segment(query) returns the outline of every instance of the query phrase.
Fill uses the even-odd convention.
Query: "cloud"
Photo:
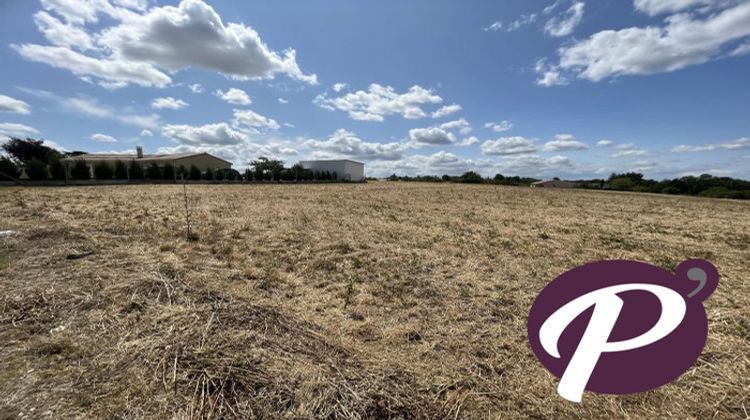
[[[482,28],[483,31],[488,32],[492,31],[493,32],[499,31],[503,29],[503,22],[499,21],[495,21],[490,25],[486,27]]]
[[[750,148],[750,137],[743,137],[735,140],[719,143],[709,144],[696,146],[694,145],[681,145],[671,148],[672,152],[699,152],[723,150],[737,150]]]
[[[131,84],[162,87],[172,83],[169,74],[192,67],[215,71],[237,80],[271,79],[280,73],[305,83],[317,84],[317,76],[303,73],[296,60],[296,52],[290,48],[280,53],[270,50],[253,28],[237,23],[225,24],[213,8],[201,0],[182,0],[178,6],[156,6],[146,10],[145,2],[116,0],[112,3],[102,0],[83,2],[74,2],[70,0],[44,0],[42,5],[47,11],[62,17],[68,24],[64,24],[46,12],[39,12],[35,20],[39,30],[43,32],[52,45],[24,44],[12,46],[26,59],[68,70],[80,77],[91,77],[107,88],[119,88]],[[90,25],[103,22],[97,18],[102,14],[109,16],[112,26],[94,29]],[[88,56],[79,50],[92,50]]]
[[[538,15],[534,13],[531,14],[521,15],[518,19],[509,23],[506,27],[506,32],[512,32],[520,29],[528,25],[535,23],[537,19]]]
[[[111,136],[99,133],[98,133],[91,135],[90,139],[97,142],[110,143],[114,143],[118,140]]]
[[[541,76],[536,81],[537,85],[546,87],[564,85],[568,83],[567,77],[563,76],[559,66],[554,64],[549,64],[545,58],[536,61],[534,71]]]
[[[172,97],[162,97],[154,99],[151,103],[151,107],[155,109],[165,109],[178,110],[188,106],[189,104],[181,99],[177,99]]]
[[[457,104],[450,105],[444,106],[438,110],[432,113],[432,118],[436,119],[444,117],[453,114],[462,110],[461,106]]]
[[[467,120],[463,118],[451,121],[441,124],[439,127],[444,130],[459,130],[460,133],[465,135],[471,133],[473,130],[471,126]]]
[[[30,114],[30,106],[26,102],[4,95],[0,95],[0,112],[5,112],[23,114]]]
[[[279,103],[283,104],[287,104],[290,102],[287,99],[280,97],[279,96],[278,101]]]
[[[247,136],[241,132],[233,129],[226,123],[217,123],[215,124],[208,124],[201,126],[179,125],[165,125],[162,129],[162,134],[178,144],[192,146],[223,145],[233,145],[250,140]]]
[[[508,121],[503,121],[498,123],[494,122],[489,122],[485,124],[485,128],[491,129],[496,132],[503,132],[511,130],[514,126],[512,122]]]
[[[84,96],[70,97],[62,97],[47,91],[24,88],[21,88],[22,91],[39,98],[55,103],[60,111],[80,116],[84,116],[96,118],[113,120],[125,125],[130,125],[142,128],[156,128],[160,123],[160,117],[156,114],[150,114],[146,115],[136,113],[130,108],[117,109],[100,103],[95,99]]]
[[[401,143],[384,143],[366,142],[357,137],[355,133],[343,129],[339,129],[326,140],[309,140],[304,142],[304,146],[325,154],[317,156],[334,157],[342,157],[355,158],[365,160],[396,160],[401,158],[406,146]]]
[[[333,85],[332,88],[336,93],[340,92],[348,87],[348,84],[346,83],[337,83]]]
[[[635,0],[634,5],[636,9],[651,16],[667,13],[672,13],[688,9],[697,6],[710,6],[722,2],[714,0]]]
[[[218,90],[215,93],[216,96],[225,101],[231,104],[236,105],[250,105],[252,101],[248,94],[243,90],[235,88],[231,88],[225,92]]]
[[[455,135],[439,127],[430,127],[426,128],[420,128],[409,130],[409,136],[410,140],[415,143],[431,145],[446,145],[455,143],[456,139]]]
[[[629,157],[638,157],[649,156],[650,154],[647,150],[641,149],[636,148],[635,144],[631,143],[624,143],[624,144],[615,145],[615,149],[619,151],[612,156],[616,158]]]
[[[478,143],[479,139],[474,136],[473,136],[463,139],[459,145],[465,147],[472,146]]]
[[[5,137],[20,137],[20,138],[33,136],[39,134],[38,130],[32,127],[26,125],[15,123],[0,123],[0,138]]]
[[[587,39],[562,47],[559,52],[560,58],[559,63],[543,70],[552,73],[548,78],[546,74],[544,80],[550,85],[562,70],[581,78],[596,82],[609,78],[625,75],[645,75],[675,71],[725,56],[722,52],[727,45],[750,35],[750,2],[744,2],[702,18],[686,12],[668,17],[664,26],[632,27],[619,30],[605,30],[594,34]]]
[[[611,140],[601,140],[596,143],[596,146],[601,147],[608,147],[613,145],[615,143]]]
[[[153,136],[153,132],[147,129],[145,129],[141,131],[140,136],[143,137],[151,137]]]
[[[204,90],[203,86],[201,84],[197,83],[196,84],[192,84],[188,86],[190,90],[194,93],[199,94],[203,92]]]
[[[233,126],[238,129],[249,129],[254,131],[261,130],[278,130],[280,127],[276,121],[256,113],[250,110],[245,110],[235,109],[234,112]]]
[[[482,153],[485,155],[498,155],[502,156],[506,155],[527,154],[536,152],[537,148],[533,141],[523,137],[517,136],[513,137],[502,137],[495,140],[490,140],[483,143],[481,147]]]
[[[559,134],[555,136],[555,140],[548,142],[543,146],[543,150],[548,152],[553,151],[561,151],[582,150],[587,149],[590,147],[582,142],[576,140],[573,135],[567,134]]]
[[[325,95],[319,95],[313,102],[324,109],[346,111],[353,120],[383,122],[386,115],[399,114],[408,119],[418,119],[428,116],[421,108],[422,105],[442,102],[442,98],[435,94],[431,90],[416,86],[411,87],[406,93],[398,94],[393,87],[376,84],[372,84],[367,91],[352,92],[340,97],[330,98]]]
[[[572,34],[574,30],[581,22],[583,18],[585,7],[585,2],[576,2],[562,15],[548,20],[545,25],[544,30],[548,35],[555,37],[563,37]]]

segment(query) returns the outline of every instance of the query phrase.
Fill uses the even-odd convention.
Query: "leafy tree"
[[[112,167],[109,163],[105,162],[99,162],[94,165],[93,171],[94,169],[94,175],[97,180],[112,180],[114,172]]]
[[[293,165],[291,169],[292,172],[295,180],[299,181],[304,179],[304,174],[305,170],[303,166],[301,164],[297,163],[297,164]]]
[[[202,174],[200,170],[197,166],[193,165],[192,164],[189,170],[188,178],[191,180],[200,180],[202,176]]]
[[[483,183],[483,178],[477,173],[473,171],[467,171],[469,172],[465,172],[459,179],[459,182],[464,183]]]
[[[9,158],[5,156],[0,156],[0,178],[4,174],[13,178],[18,178],[20,175],[20,168]]]
[[[147,169],[147,177],[152,180],[158,180],[162,179],[162,171],[160,167],[154,162],[152,162]]]
[[[331,175],[331,179],[335,181],[338,180],[338,173],[335,171],[333,171]]]
[[[252,181],[253,179],[253,172],[248,168],[247,168],[244,173],[243,177],[245,181]]]
[[[26,173],[29,178],[33,180],[47,180],[49,177],[49,173],[47,169],[47,164],[43,161],[36,158],[32,158],[31,160],[26,163],[25,167]]]
[[[214,174],[211,168],[207,168],[203,175],[203,179],[211,181],[214,180]]]
[[[226,179],[226,174],[225,170],[221,169],[217,169],[214,175],[214,179],[220,181],[222,181]]]
[[[58,159],[54,159],[49,165],[49,169],[52,179],[57,180],[62,180],[66,179],[66,171],[65,167],[62,162]]]
[[[130,162],[128,167],[129,179],[134,180],[140,180],[144,179],[144,173],[142,165],[134,160]]]
[[[87,180],[91,178],[91,173],[89,167],[85,161],[81,160],[77,160],[74,164],[70,170],[71,178],[78,180]]]
[[[43,140],[36,140],[29,138],[25,140],[13,137],[1,146],[16,163],[26,165],[35,159],[47,164],[53,160],[62,158],[62,154],[55,149],[45,146]]]
[[[279,180],[281,173],[284,169],[283,162],[279,160],[272,160],[265,157],[260,157],[256,160],[251,162],[250,165],[256,174],[256,179],[262,179]]]
[[[174,180],[175,178],[175,169],[174,165],[168,163],[164,165],[162,172],[162,179],[169,180]]]
[[[120,161],[116,161],[114,167],[114,178],[120,180],[126,180],[128,179],[128,175],[127,168],[124,162]]]
[[[176,178],[177,180],[186,179],[188,178],[188,171],[186,167],[182,165],[181,165],[177,168],[176,173]]]

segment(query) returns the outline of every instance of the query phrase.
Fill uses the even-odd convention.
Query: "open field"
[[[0,417],[246,417],[524,417],[747,418],[750,410],[750,203],[682,197],[447,184],[373,183],[365,185],[188,186],[195,241],[186,241],[182,186],[0,189],[0,230],[17,230],[17,235],[0,241]],[[706,349],[694,367],[674,383],[645,394],[618,397],[586,394],[582,405],[569,404],[556,395],[556,380],[537,362],[526,341],[526,315],[535,295],[554,277],[582,263],[603,259],[636,259],[669,268],[690,257],[711,259],[722,273],[720,287],[706,303],[711,328]],[[85,252],[95,253],[77,260],[65,257]]]

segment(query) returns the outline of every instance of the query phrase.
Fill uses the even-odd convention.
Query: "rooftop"
[[[195,153],[163,154],[144,154],[142,158],[138,158],[136,154],[110,154],[88,153],[67,157],[62,160],[73,161],[85,161],[89,160],[94,161],[128,161],[132,160],[147,161],[173,161],[196,156],[207,155],[225,162],[230,163],[230,162],[204,152],[199,152]]]

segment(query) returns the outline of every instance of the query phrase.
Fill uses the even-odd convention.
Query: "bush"
[[[48,180],[49,176],[46,163],[36,158],[32,158],[25,166],[26,174],[30,179],[35,180]]]
[[[0,173],[1,173],[14,178],[18,178],[20,175],[20,170],[18,166],[10,159],[4,156],[0,156]]]
[[[127,168],[124,162],[120,161],[116,161],[114,167],[114,178],[120,180],[126,180],[128,179],[128,175]]]
[[[129,179],[134,180],[140,180],[144,179],[144,175],[143,168],[140,163],[133,160],[129,163],[128,169]]]
[[[62,180],[66,179],[65,167],[59,159],[54,159],[50,164],[49,168],[52,179],[57,180]]]
[[[191,165],[188,175],[188,179],[198,181],[196,180],[201,180],[202,174],[200,170],[194,165]]]
[[[162,171],[156,163],[152,162],[149,166],[147,170],[147,177],[152,180],[158,180],[162,179]]]
[[[91,178],[91,173],[89,168],[85,161],[81,160],[77,160],[73,166],[70,170],[71,178],[78,180],[87,180]]]
[[[105,162],[99,162],[94,165],[93,171],[94,169],[94,175],[97,180],[112,180],[114,172],[112,166]]]
[[[249,168],[245,170],[243,177],[245,181],[252,181],[253,179],[253,173]]]
[[[214,178],[216,180],[221,181],[225,180],[226,173],[225,170],[221,169],[217,169],[215,173]]]
[[[171,164],[167,164],[163,167],[162,174],[162,179],[169,180],[174,180],[175,178],[175,167]]]
[[[177,168],[176,173],[176,179],[179,180],[188,179],[188,171],[186,167],[181,165]]]
[[[209,168],[207,168],[203,175],[203,179],[211,181],[214,180],[214,176],[213,171]]]

